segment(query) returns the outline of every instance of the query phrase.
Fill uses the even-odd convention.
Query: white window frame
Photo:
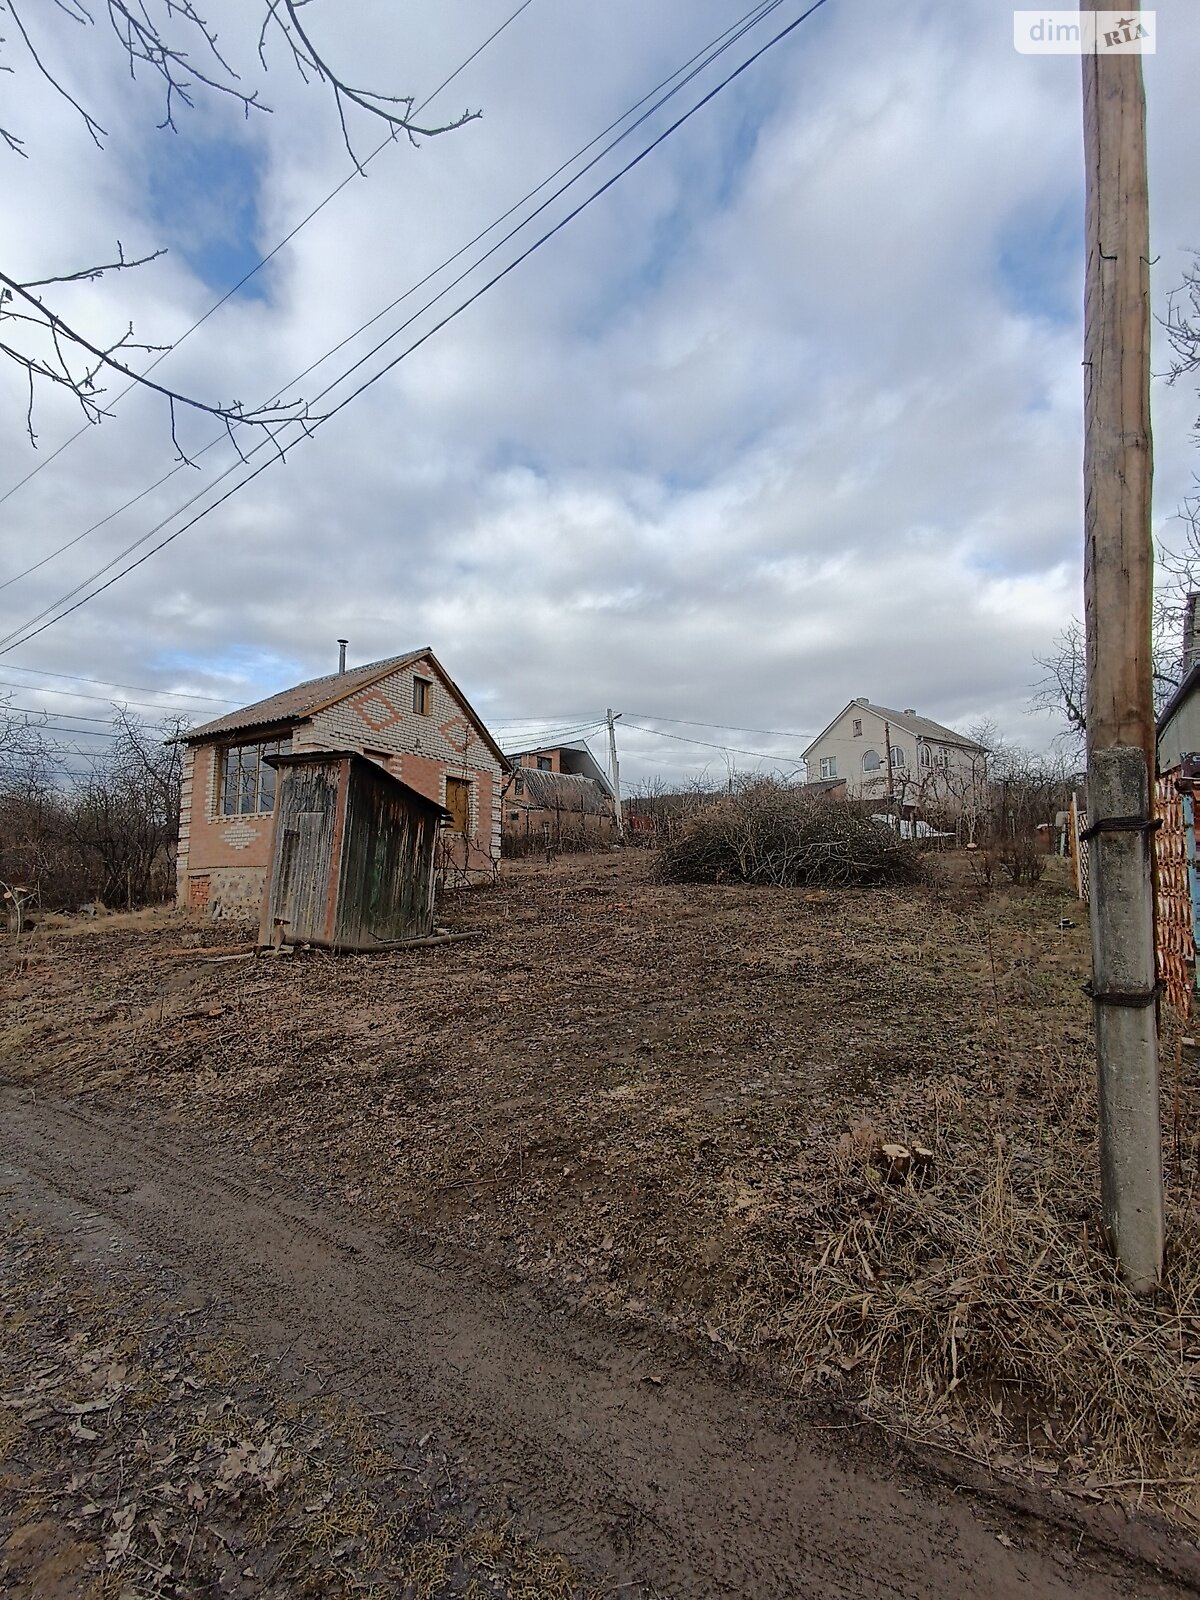
[[[903,747],[891,745],[890,756],[892,769],[903,768],[907,769],[908,765],[905,752]]]
[[[836,756],[827,756],[819,758],[820,781],[827,781],[837,779],[836,762]]]

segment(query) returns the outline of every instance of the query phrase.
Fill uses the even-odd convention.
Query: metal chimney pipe
[[[339,646],[339,674],[344,674],[346,671],[346,655],[348,643],[348,639],[338,639],[337,642]]]

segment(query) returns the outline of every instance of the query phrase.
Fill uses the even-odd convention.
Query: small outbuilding
[[[449,811],[395,776],[378,763],[351,751],[311,751],[265,757],[277,773],[273,849],[260,925],[260,944],[313,944],[343,951],[367,951],[427,936],[433,932],[437,839]]]

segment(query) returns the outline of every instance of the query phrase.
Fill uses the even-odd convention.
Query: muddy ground
[[[417,1545],[446,1545],[441,1594],[483,1583],[453,1542],[495,1518],[497,1492],[533,1559],[568,1558],[573,1569],[512,1592],[553,1595],[587,1582],[676,1595],[1166,1593],[1146,1567],[1133,1579],[1119,1552],[1141,1553],[1183,1583],[1198,1569],[1190,1542],[1144,1514],[1187,1516],[1187,1425],[1166,1413],[1189,1400],[1195,1329],[1190,1300],[1143,1313],[1104,1281],[1088,1099],[1091,1070],[1084,920],[1064,883],[982,895],[960,862],[932,888],[837,892],[661,886],[648,857],[632,853],[508,869],[499,886],[445,903],[444,921],[480,939],[396,956],[205,960],[237,935],[162,913],[40,929],[5,962],[6,1026],[0,1044],[10,1217],[46,1231],[100,1293],[113,1264],[77,1250],[69,1217],[92,1210],[152,1305],[168,1279],[205,1300],[185,1342],[232,1336],[282,1356],[280,1406],[306,1404],[285,1370],[296,1354],[372,1416],[400,1463],[422,1473],[420,1438],[442,1443],[450,1503],[422,1507]],[[1023,1249],[1038,1316],[1114,1316],[1150,1319],[1134,1338],[1169,1366],[1118,1375],[1124,1401],[1153,1382],[1164,1444],[1130,1477],[1096,1413],[1058,1393],[1059,1371],[1034,1371],[995,1287]],[[969,1280],[934,1226],[1000,1180],[1007,1234]],[[934,1163],[894,1188],[873,1160],[881,1137],[928,1144]],[[397,1548],[383,1568],[354,1576],[388,1594],[418,1592]],[[1188,1202],[1196,1150],[1173,1126],[1173,1203]],[[989,1466],[1004,1497],[979,1509],[933,1470],[981,1484]],[[1196,1089],[1183,1058],[1172,1104],[1189,1109]],[[895,1452],[932,1441],[943,1453],[898,1465]],[[6,1380],[25,1372],[6,1332]]]

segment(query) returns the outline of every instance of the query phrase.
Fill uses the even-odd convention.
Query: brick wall
[[[499,860],[501,836],[501,766],[432,664],[424,658],[318,714],[293,730],[293,751],[343,749],[372,754],[397,777],[440,804],[445,804],[446,776],[462,777],[470,781],[470,831],[466,838],[447,837],[446,842],[452,865],[472,880],[491,879]],[[196,747],[185,759],[177,872],[177,903],[195,908],[207,877],[207,908],[210,915],[257,916],[271,858],[273,821],[270,815],[228,818],[217,815],[220,744]],[[431,682],[428,716],[413,709],[413,677]]]
[[[465,841],[449,840],[454,864],[473,878],[491,878],[501,851],[500,765],[429,660],[423,658],[315,716],[295,731],[294,749],[344,748],[386,756],[389,770],[429,798],[445,805],[446,776],[465,777],[471,784],[471,831]],[[414,711],[413,678],[423,678],[431,683],[429,715]]]
[[[271,815],[224,817],[218,814],[219,745],[203,745],[190,750],[185,761],[181,803],[180,846],[177,861],[177,903],[216,917],[257,917],[271,855],[273,831]],[[197,880],[208,879],[206,895]]]

